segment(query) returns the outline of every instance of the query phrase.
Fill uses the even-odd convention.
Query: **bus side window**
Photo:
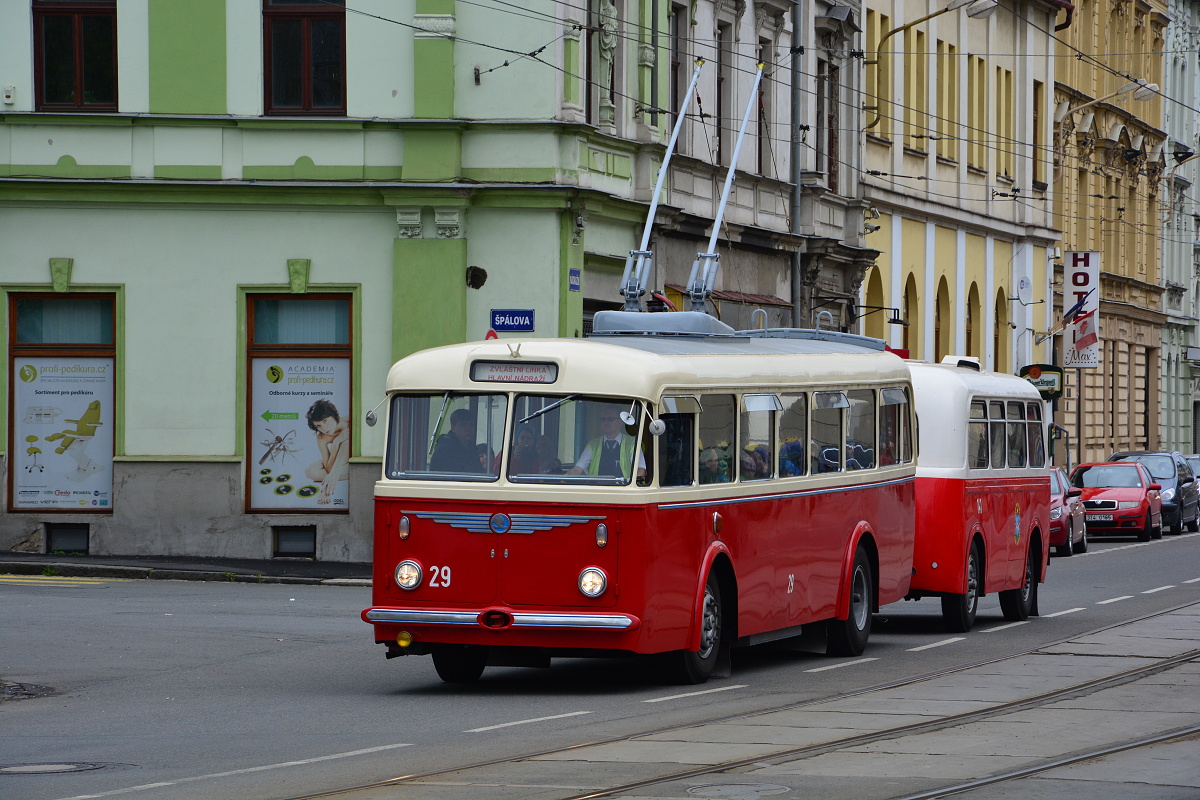
[[[1041,419],[1041,403],[1031,402],[1027,404],[1029,452],[1029,462],[1031,467],[1045,467],[1045,460],[1044,428]]]
[[[968,468],[973,469],[987,469],[989,464],[988,449],[988,423],[986,417],[986,404],[981,401],[972,401],[970,408],[970,418],[968,426]]]
[[[704,395],[701,400],[702,410],[699,417],[700,446],[702,450],[699,476],[701,484],[730,482],[733,478],[734,459],[731,450],[735,437],[736,403],[733,395]]]
[[[666,426],[664,433],[659,437],[659,454],[662,467],[661,486],[686,486],[694,483],[695,419],[692,414],[676,413],[665,413],[660,418]]]
[[[780,416],[779,431],[779,453],[778,476],[783,477],[799,476],[806,474],[805,443],[807,439],[808,407],[806,394],[781,394],[783,411]]]
[[[846,468],[850,470],[867,469],[875,466],[875,394],[873,390],[851,390],[846,393],[849,404],[847,433],[845,441]]]
[[[848,407],[849,403],[844,393],[839,391],[819,391],[813,393],[813,408],[811,418],[811,452],[810,457],[813,473],[837,472],[842,470],[843,428],[843,409]]]
[[[992,401],[988,403],[989,413],[989,434],[990,466],[994,469],[1004,468],[1006,464],[1006,442],[1005,435],[1004,402]]]
[[[880,466],[889,466],[909,460],[907,434],[909,408],[907,392],[901,387],[890,387],[879,390],[879,455],[878,462]]]
[[[774,477],[774,434],[776,413],[782,409],[779,399],[773,394],[747,394],[742,397],[742,411],[739,422],[739,445],[738,452],[740,481],[766,480]]]
[[[1028,438],[1024,404],[1020,402],[1007,402],[1007,409],[1008,413],[1007,436],[1008,454],[1007,465],[1011,468],[1024,468],[1027,463],[1027,446]]]

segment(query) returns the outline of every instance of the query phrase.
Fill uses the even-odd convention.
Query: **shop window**
[[[344,0],[264,0],[263,6],[265,98],[265,112],[281,114],[344,114],[346,109],[345,28]]]
[[[33,9],[36,108],[42,111],[112,111],[117,109],[117,53],[116,0],[33,0]]]
[[[349,499],[349,461],[352,447],[351,406],[352,306],[349,295],[263,295],[251,295],[248,301],[249,350],[248,354],[247,475],[247,509],[252,511],[347,512]]]
[[[26,510],[101,513],[112,511],[114,436],[115,359],[114,296],[110,295],[11,294],[9,303],[10,361],[9,399],[13,422],[8,445],[12,458],[9,472],[10,508],[15,511]]]

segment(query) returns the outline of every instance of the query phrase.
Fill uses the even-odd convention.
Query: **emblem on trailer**
[[[489,527],[492,532],[499,534],[504,534],[510,532],[512,525],[512,520],[507,514],[498,513],[491,516],[489,522]]]

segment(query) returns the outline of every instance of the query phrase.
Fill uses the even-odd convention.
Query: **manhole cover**
[[[726,798],[730,800],[752,800],[758,798],[789,793],[791,789],[785,786],[765,784],[706,784],[693,786],[687,788],[687,793],[696,796],[714,798]]]
[[[13,774],[57,774],[91,770],[103,768],[105,764],[89,763],[43,763],[41,764],[0,764],[0,775]]]

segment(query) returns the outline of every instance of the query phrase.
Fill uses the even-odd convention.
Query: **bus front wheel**
[[[865,551],[860,546],[856,552],[849,581],[850,604],[848,617],[844,620],[833,619],[828,622],[827,654],[833,656],[858,656],[864,651],[871,629],[873,602],[873,580],[870,562]]]
[[[486,665],[488,656],[486,647],[454,645],[444,645],[433,650],[432,657],[437,674],[445,682],[458,684],[475,682],[482,674]]]
[[[943,620],[948,632],[966,632],[970,630],[975,619],[979,603],[980,569],[979,547],[977,543],[971,543],[966,569],[967,584],[965,593],[946,595],[941,598]]]
[[[723,642],[723,614],[720,587],[716,576],[710,572],[706,582],[704,597],[699,620],[700,628],[700,643],[697,651],[683,650],[668,654],[668,665],[670,676],[674,682],[682,684],[700,684],[706,682],[713,672],[718,660]]]

